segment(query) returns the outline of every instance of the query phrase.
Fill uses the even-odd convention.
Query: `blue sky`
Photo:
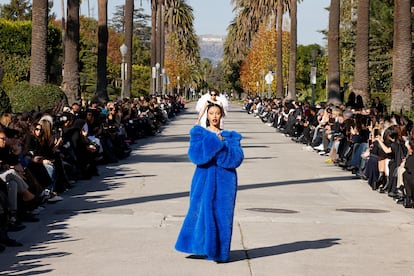
[[[225,35],[227,27],[234,17],[230,0],[187,0],[188,4],[192,6],[194,10],[195,19],[194,23],[196,32],[199,35],[210,34]],[[327,29],[328,23],[328,12],[324,9],[330,5],[330,0],[304,0],[298,6],[298,43],[305,45],[316,43],[322,45],[326,44],[322,34],[318,33],[319,30]],[[97,16],[97,0],[84,0],[80,11],[84,14],[88,14],[87,3],[89,2],[91,16]],[[124,4],[126,0],[108,0],[109,18],[115,9],[115,6]],[[135,0],[135,4],[138,8],[141,2],[144,9],[149,11],[149,0]],[[55,0],[54,12],[60,17],[61,15],[61,0]],[[9,0],[0,0],[0,4],[9,3]]]

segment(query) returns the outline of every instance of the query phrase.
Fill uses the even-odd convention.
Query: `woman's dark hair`
[[[414,150],[414,139],[412,136],[408,141],[409,144],[412,150]]]
[[[391,140],[391,139],[395,141],[397,138],[398,140],[399,132],[396,126],[393,125],[385,129],[383,136],[384,142],[385,144],[393,142]]]
[[[222,117],[224,117],[225,113],[224,115],[224,110],[222,106],[218,104],[210,102],[209,103],[207,107],[207,113],[210,108],[215,106],[220,108]]]
[[[217,97],[219,95],[219,91],[218,90],[213,88],[213,90],[212,88],[209,92],[210,96],[213,91],[216,95]]]

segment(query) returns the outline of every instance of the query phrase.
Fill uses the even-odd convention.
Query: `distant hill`
[[[223,50],[225,38],[225,36],[213,35],[200,35],[199,38],[200,53],[201,59],[206,58],[207,58],[211,60],[212,64],[216,65],[220,63],[223,57]]]

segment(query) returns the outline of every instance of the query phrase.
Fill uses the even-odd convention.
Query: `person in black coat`
[[[410,140],[406,142],[406,146],[408,151],[408,156],[406,159],[404,169],[405,167],[405,171],[403,174],[403,180],[406,196],[404,203],[404,207],[409,208],[414,208],[414,157],[413,153],[414,147],[414,138],[410,138]]]

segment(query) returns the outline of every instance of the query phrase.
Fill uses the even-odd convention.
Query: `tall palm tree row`
[[[133,38],[134,4],[134,0],[125,0],[124,19],[125,17],[125,45],[127,46],[127,50],[125,58],[125,63],[126,61],[125,67],[126,67],[124,88],[125,98],[129,98],[131,94],[132,69],[132,65],[133,59],[132,60],[133,42],[132,44]]]
[[[352,86],[352,90],[356,96],[361,96],[365,104],[368,104],[370,101],[369,86],[369,20],[370,0],[359,0],[357,8],[357,32],[356,36],[355,57],[355,61],[354,80]]]
[[[65,55],[64,59],[65,61],[63,71],[62,88],[68,99],[69,104],[81,101],[80,88],[79,61],[79,43],[80,31],[79,14],[80,0],[67,0],[67,20],[65,40],[65,49],[64,53]]]
[[[287,98],[295,100],[297,99],[296,92],[296,73],[297,51],[297,4],[301,0],[291,0],[289,4],[290,26],[290,53],[288,81],[288,85]]]
[[[276,45],[276,69],[275,67],[277,81],[276,92],[276,97],[282,97],[284,93],[283,90],[283,66],[282,49],[283,15],[287,12],[292,11],[291,16],[293,20],[291,27],[293,34],[290,45],[292,48],[291,61],[291,65],[290,69],[294,72],[289,72],[290,84],[295,83],[296,59],[296,46],[297,42],[296,31],[296,8],[297,0],[263,0],[259,1],[237,0],[233,0],[231,1],[235,6],[234,10],[238,12],[235,23],[229,26],[229,34],[238,34],[230,36],[235,38],[241,41],[235,45],[244,44],[241,49],[247,49],[250,47],[250,43],[257,31],[260,24],[267,22],[272,25],[277,27],[277,31],[278,35]],[[232,45],[228,43],[225,46],[225,53],[232,54],[230,53],[241,52],[245,54],[245,51],[237,49],[230,49],[228,46]],[[295,85],[289,89],[290,92],[287,96],[294,99],[296,98]],[[293,10],[291,11],[290,8],[293,4]],[[236,30],[232,30],[232,28],[236,28]],[[224,63],[228,63],[226,59]]]
[[[107,0],[98,0],[98,48],[97,71],[97,82],[95,96],[96,100],[100,102],[106,102],[108,99],[107,90],[107,77],[106,79],[107,71],[106,69],[107,65],[107,57],[108,31],[107,8],[108,4]]]
[[[32,42],[31,55],[30,78],[30,85],[41,85],[47,83],[47,44],[48,22],[48,0],[33,0],[32,13]]]
[[[199,50],[198,39],[196,35],[193,23],[194,19],[193,10],[191,6],[187,4],[184,0],[178,0],[172,1],[170,0],[166,6],[167,11],[165,15],[165,23],[168,27],[165,33],[167,37],[174,33],[175,34],[181,48],[188,56],[193,61],[198,61],[199,57]]]
[[[194,20],[193,10],[191,6],[187,4],[184,0],[167,1],[165,17],[166,30],[165,35],[167,38],[166,42],[170,51],[172,50],[176,51],[175,56],[185,57],[186,61],[174,66],[175,70],[170,67],[167,73],[170,79],[170,83],[173,87],[177,87],[179,77],[182,84],[189,84],[195,82],[199,83],[201,70],[196,70],[200,63],[198,38],[197,38],[193,24]],[[169,57],[174,56],[169,52]],[[169,61],[170,63],[178,61]],[[191,77],[189,71],[192,71]]]
[[[340,0],[331,0],[330,4],[329,13],[329,21],[328,44],[328,94],[327,98],[329,103],[336,104],[340,104],[342,100],[341,101],[340,88],[340,83],[339,44],[339,34],[340,12]]]
[[[405,0],[394,0],[394,37],[393,64],[391,104],[391,111],[397,112],[411,110],[412,106],[412,60],[411,62],[412,48],[411,21],[411,1]]]

